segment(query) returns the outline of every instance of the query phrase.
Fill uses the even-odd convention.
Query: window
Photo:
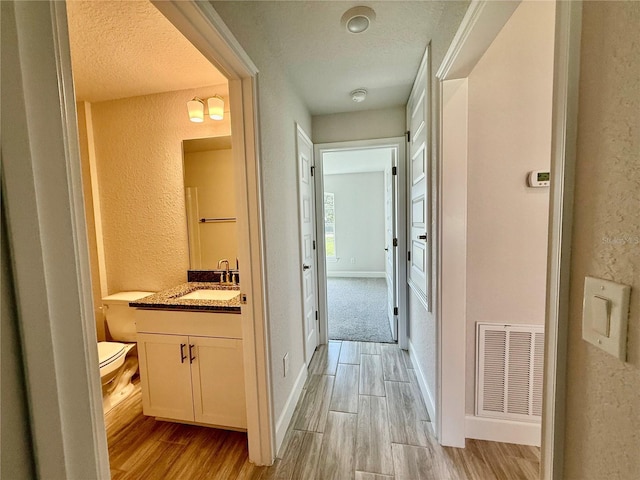
[[[324,217],[325,239],[326,260],[337,261],[336,253],[335,230],[335,207],[334,194],[325,192],[324,195]]]

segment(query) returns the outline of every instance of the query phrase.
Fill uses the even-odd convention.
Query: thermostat
[[[550,184],[550,171],[536,170],[538,171],[530,171],[527,178],[529,187],[548,187]]]

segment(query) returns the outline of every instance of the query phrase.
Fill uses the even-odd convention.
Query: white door
[[[397,318],[396,309],[398,305],[397,300],[397,246],[396,223],[396,176],[393,172],[397,172],[394,153],[393,157],[384,172],[385,198],[385,271],[387,286],[387,304],[389,324],[392,334],[393,340],[397,342]]]
[[[317,285],[317,284],[314,201],[313,160],[313,144],[303,130],[298,126],[296,147],[297,153],[299,196],[300,234],[301,280],[303,311],[303,324],[305,351],[305,360],[308,366],[318,343]]]
[[[429,296],[430,287],[428,283],[429,277],[431,240],[429,236],[430,194],[427,135],[427,86],[426,71],[424,67],[419,73],[407,106],[407,123],[409,127],[408,157],[409,163],[409,179],[408,186],[410,194],[408,240],[407,244],[409,259],[408,283],[416,294],[422,297],[430,312],[431,304]]]

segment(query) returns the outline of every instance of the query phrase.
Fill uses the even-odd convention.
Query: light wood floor
[[[539,448],[491,442],[468,440],[465,449],[440,447],[434,438],[429,418],[418,389],[416,377],[407,354],[394,345],[358,342],[331,342],[318,348],[309,369],[309,376],[278,457],[272,467],[256,467],[247,461],[246,434],[157,421],[142,415],[140,391],[108,413],[106,419],[112,475],[114,479],[168,479],[345,480],[455,480],[536,480],[538,475]]]

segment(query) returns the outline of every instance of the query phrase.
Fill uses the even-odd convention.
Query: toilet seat
[[[122,343],[116,342],[98,342],[99,364],[100,369],[105,367],[114,362],[118,361],[118,359],[126,354],[126,345]]]

